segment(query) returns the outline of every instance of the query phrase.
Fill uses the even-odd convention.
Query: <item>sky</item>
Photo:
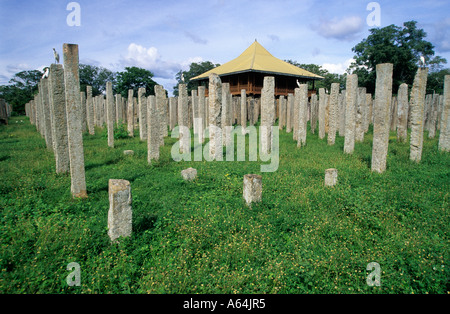
[[[60,53],[62,62],[62,47],[64,43],[79,44],[79,63],[104,67],[112,71],[122,71],[128,66],[135,66],[147,69],[154,73],[154,80],[165,87],[170,93],[176,83],[175,76],[178,71],[187,70],[192,62],[208,61],[223,64],[237,57],[256,40],[278,59],[318,64],[332,73],[344,73],[354,55],[352,48],[370,34],[369,29],[375,27],[383,27],[393,24],[401,27],[405,21],[416,20],[419,27],[426,31],[428,40],[434,45],[436,54],[450,61],[450,0],[345,1],[285,0],[274,1],[256,0],[208,0],[204,1],[158,0],[123,1],[119,0],[81,0],[77,1],[59,0],[0,0],[0,85],[7,84],[15,73],[26,70],[42,69],[54,62],[53,47]]]

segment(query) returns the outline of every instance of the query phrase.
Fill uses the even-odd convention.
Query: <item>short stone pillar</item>
[[[109,201],[110,205],[108,215],[108,234],[112,242],[115,242],[117,238],[131,236],[132,228],[132,199],[130,182],[126,180],[110,179],[109,182]]]
[[[124,150],[123,153],[125,155],[134,155],[134,151],[132,150]]]
[[[407,124],[409,104],[408,101],[408,86],[405,82],[399,86],[398,94],[397,121],[397,138],[399,142],[407,142]]]
[[[325,180],[324,182],[325,186],[333,186],[337,184],[338,174],[338,173],[337,169],[334,168],[330,168],[325,170]]]
[[[197,170],[193,168],[188,168],[181,171],[181,174],[184,180],[189,181],[191,181],[197,178]]]
[[[252,174],[248,174],[244,176],[243,191],[243,196],[247,206],[251,206],[251,203],[256,202],[261,202],[262,200],[262,179],[261,175]]]

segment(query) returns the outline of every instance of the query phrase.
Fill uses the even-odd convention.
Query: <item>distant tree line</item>
[[[419,65],[420,56],[423,56],[429,69],[427,84],[427,93],[443,93],[444,76],[450,74],[450,69],[443,66],[448,63],[446,59],[435,55],[434,46],[425,39],[427,35],[423,29],[418,29],[416,20],[403,23],[403,27],[392,25],[381,28],[370,29],[370,35],[352,48],[355,60],[343,74],[331,73],[318,64],[301,64],[294,60],[284,60],[287,62],[323,77],[323,80],[316,81],[314,87],[330,90],[331,84],[335,82],[340,84],[341,89],[345,89],[346,79],[347,74],[354,73],[358,75],[358,86],[366,87],[368,92],[374,94],[376,77],[376,65],[382,63],[394,63],[393,82],[393,93],[396,93],[401,83],[406,83],[411,86]],[[86,91],[86,86],[92,86],[94,96],[104,93],[107,81],[113,82],[114,93],[120,93],[123,97],[127,97],[129,89],[133,89],[136,95],[139,87],[145,87],[147,96],[154,93],[154,86],[158,84],[153,80],[154,74],[149,70],[136,67],[127,67],[121,72],[113,72],[105,68],[81,63],[79,67],[80,77],[80,91]],[[38,91],[38,83],[43,73],[37,70],[17,72],[7,85],[0,86],[0,96],[13,106],[13,111],[19,114],[24,114],[24,105],[31,100]],[[186,83],[188,92],[198,88],[198,82],[192,82],[190,79],[220,65],[207,61],[190,64],[189,69],[185,71],[180,70],[175,77],[177,83],[173,89],[174,96],[178,96],[178,87],[180,83]]]

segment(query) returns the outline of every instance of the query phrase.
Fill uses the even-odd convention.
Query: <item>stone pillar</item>
[[[146,90],[146,88],[142,87],[138,89],[138,106],[139,126],[139,130],[140,140],[143,141],[147,140],[147,101],[145,96]],[[155,88],[156,90],[156,85]]]
[[[264,77],[263,86],[261,93],[261,124],[260,133],[261,139],[260,143],[261,147],[261,152],[264,154],[270,154],[272,147],[272,128],[275,118],[275,98],[274,94],[275,90],[275,81],[274,77]]]
[[[122,104],[121,99],[121,94],[115,94],[115,119],[117,126],[120,122],[119,121],[123,120],[122,114],[122,110],[121,105]]]
[[[398,116],[397,135],[398,142],[407,142],[407,127],[408,105],[409,107],[408,98],[408,86],[405,82],[399,86],[398,95],[398,108],[397,112]]]
[[[390,131],[395,131],[397,127],[397,97],[393,96],[392,97],[390,112]]]
[[[87,196],[85,177],[84,158],[84,153],[81,120],[80,82],[79,81],[79,63],[78,44],[63,44],[64,68],[64,73],[65,95],[67,123],[68,133],[68,139],[70,166],[71,182],[71,191],[74,198],[86,198]]]
[[[322,139],[325,137],[325,123],[326,105],[326,98],[325,89],[320,87],[319,92],[319,106],[318,113],[319,133],[319,138]]]
[[[310,121],[311,133],[314,134],[317,126],[318,112],[318,98],[317,94],[312,94],[311,99],[311,110]]]
[[[443,105],[440,120],[440,133],[438,146],[439,150],[443,151],[450,152],[450,75],[446,75],[444,79]]]
[[[159,122],[160,116],[159,112],[157,108],[156,99],[156,95],[150,95],[147,99],[147,145],[148,157],[147,159],[149,164],[151,164],[151,160],[159,160],[160,150],[160,131],[161,131]]]
[[[42,79],[40,80],[41,86],[40,94],[41,98],[41,102],[43,110],[43,118],[44,134],[43,134],[45,139],[47,148],[53,150],[52,130],[51,121],[50,108],[50,104],[48,90],[48,79]],[[80,117],[81,119],[81,114]]]
[[[373,125],[373,103],[372,94],[370,93],[366,93],[366,106],[367,112],[365,126],[364,131],[368,133],[369,127],[372,123]]]
[[[364,118],[365,114],[366,98],[366,88],[364,87],[359,87],[357,90],[357,95],[355,122],[355,141],[358,142],[363,142],[364,140]]]
[[[171,132],[176,125],[177,123],[177,106],[178,98],[176,97],[169,97],[169,128]]]
[[[411,101],[410,105],[411,109],[411,125],[410,148],[410,160],[417,162],[420,162],[422,153],[423,143],[424,119],[424,106],[426,87],[427,82],[428,68],[419,68],[415,77],[411,92]]]
[[[189,125],[188,99],[187,87],[186,84],[179,84],[178,108],[178,127],[188,127]],[[181,153],[185,153],[190,152],[190,134],[184,134],[184,128],[179,128],[180,151]]]
[[[294,104],[294,95],[291,93],[289,93],[287,99],[287,108],[286,127],[286,132],[289,133],[292,131],[293,114]]]
[[[130,137],[134,137],[134,101],[133,103],[134,94],[133,89],[129,89],[128,91],[127,108],[127,128],[128,134]]]
[[[163,86],[161,85],[156,85],[155,88],[156,103],[158,111],[160,114],[160,130],[161,144],[163,147],[164,143],[164,137],[168,136],[167,121],[167,99],[166,92]]]
[[[231,132],[232,124],[231,120],[232,114],[232,97],[230,91],[230,83],[222,83],[222,117],[221,124],[222,132],[223,146],[228,146],[231,142]]]
[[[241,100],[240,98],[241,103],[240,107],[241,111],[240,118],[240,125],[242,126],[243,130],[246,128],[247,124],[247,100],[246,91],[247,90],[243,89],[241,91]]]
[[[344,153],[352,154],[354,150],[355,140],[355,120],[356,112],[357,92],[358,78],[356,74],[352,74],[347,76],[346,85],[346,102],[345,125],[345,132],[344,149]]]
[[[51,64],[49,76],[49,84],[51,96],[51,105],[53,117],[53,122],[52,126],[53,130],[54,151],[56,164],[56,173],[65,173],[70,171],[69,153],[68,146],[66,106],[65,100],[64,79],[64,70],[62,64]]]
[[[430,119],[428,131],[428,138],[434,138],[436,134],[437,122],[438,114],[439,98],[439,94],[433,94],[432,98],[430,115]]]
[[[220,77],[214,73],[209,75],[209,107],[209,139],[210,137],[209,146],[209,158],[212,160],[223,160],[222,151],[223,153],[222,146],[221,130],[222,112],[222,83]]]
[[[114,107],[115,106],[112,87],[112,82],[106,82],[106,108],[107,126],[108,142],[108,146],[113,148],[114,146],[114,120],[115,122]]]
[[[332,83],[331,86],[330,96],[329,109],[329,129],[327,141],[328,145],[334,145],[335,143],[336,133],[338,124],[338,120],[339,90],[339,83]]]
[[[324,185],[327,186],[333,186],[337,184],[338,177],[338,173],[337,169],[333,168],[331,168],[325,170],[325,180]]]
[[[297,147],[305,146],[306,144],[307,128],[307,114],[308,92],[308,85],[306,84],[300,84],[300,87],[295,89],[296,92],[298,92],[299,100],[299,109],[298,130],[297,143]]]
[[[390,126],[389,124],[390,106],[392,95],[393,64],[389,63],[379,64],[376,67],[375,101],[373,110],[374,118],[374,125],[373,136],[372,153],[371,170],[382,173],[386,170],[386,159],[388,150]]]
[[[197,119],[200,117],[199,116],[198,101],[198,94],[197,90],[191,90],[192,111],[193,123],[193,130],[194,138],[199,132],[199,128],[198,123],[201,121]]]
[[[345,136],[345,120],[346,100],[346,90],[342,90],[339,96],[339,136]]]
[[[293,134],[293,140],[298,141],[299,123],[299,117],[300,99],[300,95],[299,88],[295,88],[294,91],[294,101],[293,105],[294,107],[293,109],[294,113],[292,122]]]
[[[83,91],[81,91],[80,94],[81,103],[82,113],[81,112],[82,120],[82,133],[85,133],[87,130],[87,120],[86,101],[86,93]]]
[[[199,111],[199,115],[202,120],[201,143],[205,142],[204,141],[204,138],[203,133],[208,123],[207,113],[206,109],[207,109],[205,94],[205,86],[198,86],[198,99]]]
[[[111,241],[115,242],[120,237],[127,237],[131,236],[132,230],[132,199],[130,182],[126,180],[110,179],[109,182],[109,203],[110,205],[108,213],[108,234]]]
[[[86,109],[87,123],[89,134],[93,135],[95,134],[94,121],[94,107],[92,93],[92,86],[86,86]]]
[[[262,200],[262,178],[260,175],[252,174],[246,174],[248,175],[244,175],[243,192],[243,196],[247,206],[251,207],[251,204],[255,202],[261,202]]]

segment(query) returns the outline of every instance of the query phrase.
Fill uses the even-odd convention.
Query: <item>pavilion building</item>
[[[314,88],[314,81],[324,79],[323,77],[300,68],[275,57],[271,54],[260,44],[256,41],[246,49],[240,56],[224,64],[195,77],[190,80],[195,81],[200,85],[208,87],[209,74],[216,73],[221,79],[223,83],[230,83],[230,90],[232,95],[240,95],[243,88],[248,96],[260,97],[263,84],[264,76],[271,76],[275,77],[275,96],[277,97],[282,95],[286,96],[290,93],[294,93],[294,89],[298,87],[298,83],[302,84],[312,81],[312,89],[308,91],[308,96],[316,92]]]

